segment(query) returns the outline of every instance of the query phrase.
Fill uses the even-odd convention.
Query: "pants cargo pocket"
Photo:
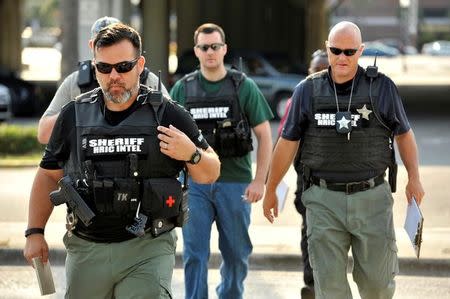
[[[160,288],[161,292],[160,293],[160,297],[158,298],[165,299],[172,299],[172,293],[170,285],[170,282],[166,281],[168,280],[160,279]]]
[[[388,269],[389,273],[386,273],[391,276],[389,277],[394,277],[399,273],[398,256],[397,257],[398,252],[398,248],[396,244],[396,240],[394,239],[388,239],[388,245],[390,250],[390,254],[391,258],[388,261]]]

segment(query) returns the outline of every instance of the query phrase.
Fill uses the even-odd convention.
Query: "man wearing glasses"
[[[208,261],[210,254],[210,240],[212,224],[215,220],[219,235],[219,246],[222,256],[221,274],[222,280],[216,290],[219,298],[229,298],[238,299],[242,298],[244,290],[243,282],[248,272],[248,258],[252,251],[252,245],[248,231],[250,220],[251,204],[259,201],[263,196],[272,147],[271,133],[269,121],[273,116],[267,103],[254,81],[248,78],[242,73],[235,70],[226,70],[224,63],[224,57],[227,52],[224,30],[215,24],[202,24],[194,33],[194,52],[200,63],[200,69],[186,76],[175,84],[171,92],[172,98],[184,106],[192,115],[208,142],[218,154],[221,161],[221,173],[217,182],[212,184],[203,184],[191,183],[189,194],[190,219],[183,229],[185,280],[185,290],[186,298],[208,298]],[[250,128],[252,128],[258,142],[256,158],[256,173],[253,178],[250,152],[253,148]]]
[[[62,107],[77,96],[93,89],[99,86],[95,75],[95,71],[90,59],[86,61],[80,62],[79,69],[68,76],[65,79],[58,88],[51,102],[41,118],[39,122],[37,139],[40,143],[47,144],[50,138],[55,122]],[[105,16],[100,18],[95,21],[91,28],[91,38],[89,41],[89,46],[92,51],[92,45],[95,37],[98,32],[109,25],[121,22],[117,19],[112,17]],[[156,89],[158,85],[158,77],[146,67],[139,78],[141,83],[153,88]],[[162,91],[165,95],[169,95],[166,89],[162,84]]]
[[[173,227],[183,225],[183,189],[176,177],[185,166],[195,182],[202,183],[211,183],[219,176],[220,164],[218,157],[203,138],[189,113],[161,93],[139,83],[139,75],[144,70],[145,58],[141,55],[142,47],[140,35],[129,26],[118,23],[102,29],[97,35],[93,43],[96,76],[100,86],[64,106],[59,116],[34,181],[30,198],[28,224],[24,254],[29,263],[35,258],[40,258],[46,263],[48,259],[48,245],[44,237],[44,228],[52,212],[55,194],[48,195],[57,188],[56,182],[71,196],[63,200],[79,200],[76,205],[69,205],[67,231],[63,239],[67,250],[66,267],[67,288],[65,298],[172,298],[171,281],[175,261],[176,233]],[[82,213],[78,207],[87,206]]]
[[[352,298],[346,274],[349,248],[351,248],[354,262],[353,277],[358,286],[361,298],[392,298],[395,290],[394,276],[398,273],[397,251],[392,213],[393,198],[391,192],[395,190],[396,165],[392,141],[396,141],[402,159],[408,173],[408,181],[405,192],[407,201],[415,200],[420,204],[424,195],[419,175],[417,145],[395,85],[390,79],[372,67],[365,70],[357,64],[364,47],[359,27],[350,22],[340,22],[331,29],[326,45],[330,67],[326,71],[315,74],[300,83],[294,91],[291,109],[279,140],[274,150],[263,207],[265,217],[272,223],[277,215],[276,187],[287,171],[301,141],[301,161],[304,165],[304,179],[305,189],[302,196],[308,222],[307,232],[309,257],[314,273],[315,298]],[[389,168],[389,185],[385,179],[385,171]]]

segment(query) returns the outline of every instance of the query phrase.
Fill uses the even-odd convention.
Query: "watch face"
[[[196,165],[200,160],[200,157],[201,159],[200,153],[197,152],[194,154],[193,161]]]
[[[201,154],[197,148],[196,150],[192,156],[189,162],[189,163],[194,164],[200,163],[199,162],[201,158]]]

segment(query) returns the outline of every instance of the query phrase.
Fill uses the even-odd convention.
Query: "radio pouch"
[[[95,206],[97,211],[100,215],[110,215],[113,211],[112,207],[111,200],[113,193],[113,189],[114,183],[110,180],[93,180],[92,185],[93,183],[93,189]]]

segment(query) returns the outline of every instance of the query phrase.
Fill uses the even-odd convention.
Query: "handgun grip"
[[[61,188],[60,188],[57,190],[53,191],[49,194],[50,198],[51,201],[54,206],[57,206],[61,204],[65,203],[65,200],[63,195],[61,191]]]

